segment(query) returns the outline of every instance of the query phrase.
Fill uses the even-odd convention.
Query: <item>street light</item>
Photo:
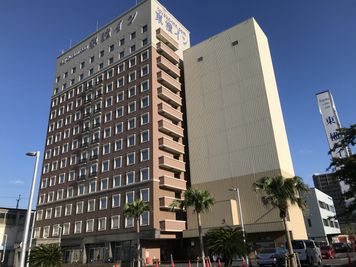
[[[239,211],[240,212],[238,212],[240,216],[241,225],[243,236],[243,241],[245,245],[246,249],[247,247],[245,231],[244,223],[243,219],[243,215],[241,205],[240,195],[239,188],[235,187],[233,187],[228,190],[230,191],[234,191],[236,194],[236,201],[238,201],[239,207],[238,205]],[[246,257],[245,262],[246,260],[247,266],[248,264],[248,257]]]
[[[35,157],[36,157],[36,159],[33,176],[31,188],[29,201],[28,204],[28,209],[27,209],[25,225],[23,234],[21,251],[20,266],[21,267],[25,267],[26,250],[27,246],[28,233],[30,224],[32,205],[35,188],[36,183],[37,171],[40,153],[41,152],[37,151],[35,152],[30,152],[26,153],[26,156]]]

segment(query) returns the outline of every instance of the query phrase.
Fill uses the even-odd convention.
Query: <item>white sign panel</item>
[[[320,113],[322,117],[324,127],[326,132],[329,148],[332,149],[336,143],[340,140],[340,135],[337,129],[340,129],[340,124],[334,104],[332,96],[329,91],[325,91],[316,95],[318,103]],[[335,158],[340,157],[342,158],[347,156],[345,149],[340,149],[332,153],[332,157]]]

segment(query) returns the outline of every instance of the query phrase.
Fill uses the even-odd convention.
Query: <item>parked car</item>
[[[298,256],[301,263],[306,264],[312,265],[316,264],[321,265],[322,261],[322,257],[321,255],[320,248],[316,246],[315,242],[312,240],[292,240],[292,246],[294,250],[295,253],[298,253]]]
[[[351,246],[349,244],[345,243],[338,242],[340,243],[333,243],[332,245],[336,253],[349,252],[353,251],[352,250]]]
[[[281,247],[277,247],[279,248],[262,248],[257,252],[256,256],[257,260],[257,264],[260,266],[268,265],[275,266],[282,266],[284,263],[285,256],[287,253],[286,249]]]
[[[322,257],[328,259],[333,259],[335,256],[335,251],[333,247],[334,246],[328,245],[324,246],[321,246],[320,248]]]

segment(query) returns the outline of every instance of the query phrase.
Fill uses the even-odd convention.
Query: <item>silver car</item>
[[[256,256],[257,260],[257,264],[260,266],[268,265],[275,266],[282,266],[284,263],[285,255],[287,255],[287,252],[285,248],[277,247],[279,248],[261,248],[258,252]]]

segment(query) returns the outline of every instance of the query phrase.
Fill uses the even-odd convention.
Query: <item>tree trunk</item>
[[[291,239],[289,234],[288,227],[286,221],[286,217],[284,217],[282,218],[285,230],[285,235],[287,240],[287,244],[289,255],[290,266],[293,267],[297,267],[297,264],[293,249]]]
[[[205,256],[203,240],[202,231],[202,226],[200,213],[197,212],[198,231],[199,235],[199,239],[201,252],[202,264],[203,267],[206,267],[205,260]]]
[[[136,239],[137,245],[137,267],[140,267],[141,265],[141,252],[140,235],[140,220],[138,217],[136,220],[136,233],[137,237],[136,235],[137,241]]]

